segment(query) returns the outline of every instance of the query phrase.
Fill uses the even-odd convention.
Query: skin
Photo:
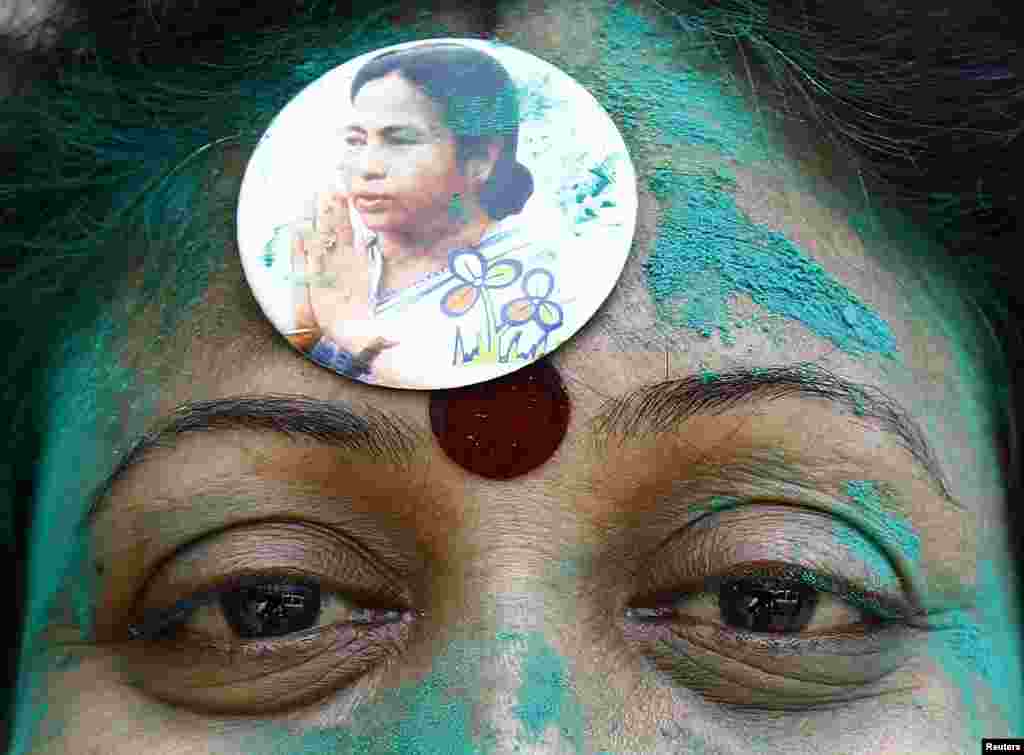
[[[385,273],[385,284],[392,287],[427,265],[428,271],[446,259],[447,251],[467,238],[477,239],[490,220],[478,201],[480,189],[492,172],[501,144],[491,143],[488,153],[481,158],[467,160],[464,166],[457,165],[455,135],[444,125],[437,104],[395,72],[364,84],[353,101],[354,119],[344,133],[349,152],[343,167],[346,190],[369,229],[381,235],[382,252],[391,269]],[[391,194],[395,200],[372,208],[357,197],[363,193]],[[464,211],[457,215],[451,212],[452,198],[457,196]],[[403,130],[389,130],[397,125]]]
[[[54,402],[57,413],[77,389],[121,418],[114,429],[99,435],[86,426],[53,438],[50,496],[91,488],[110,464],[78,464],[58,475],[58,462],[84,447],[101,460],[181,402],[257,393],[287,393],[391,411],[424,437],[424,446],[410,466],[367,461],[334,448],[253,431],[189,435],[132,470],[111,490],[111,506],[93,528],[92,558],[104,566],[91,593],[97,640],[116,641],[159,561],[196,537],[247,522],[235,535],[174,555],[147,588],[148,606],[174,602],[207,575],[254,559],[331,576],[325,553],[350,553],[338,533],[368,541],[409,606],[423,612],[394,637],[396,652],[353,680],[279,713],[211,713],[211,708],[263,694],[265,701],[305,694],[328,669],[331,657],[229,687],[188,688],[183,655],[163,655],[144,673],[154,648],[69,646],[76,660],[41,672],[44,720],[33,753],[581,752],[634,753],[955,753],[976,751],[978,737],[1022,736],[1016,691],[999,681],[1023,676],[1017,630],[1008,602],[1015,592],[1004,533],[1007,506],[997,447],[978,399],[985,387],[973,370],[987,344],[983,330],[941,287],[943,272],[909,262],[909,250],[885,232],[861,236],[852,229],[858,199],[824,153],[804,147],[798,126],[778,128],[781,158],[731,161],[722,151],[679,143],[660,147],[626,134],[639,177],[640,207],[635,243],[621,281],[593,321],[551,357],[571,393],[572,413],[566,440],[548,462],[521,478],[500,482],[476,478],[450,462],[430,439],[426,393],[378,389],[332,375],[292,350],[259,313],[233,255],[160,353],[150,347],[156,312],[140,312],[118,358],[144,400],[132,401],[122,383],[85,369]],[[702,651],[695,644],[718,619],[705,598],[695,597],[679,609],[704,624],[674,649],[625,615],[637,596],[752,561],[792,561],[890,585],[891,576],[864,556],[863,535],[835,527],[837,510],[891,490],[877,517],[913,547],[884,543],[905,578],[897,591],[913,588],[932,619],[953,622],[951,631],[905,628],[882,678],[857,684],[833,655],[819,667],[833,683],[827,694],[809,682],[759,673],[755,651],[719,641]],[[666,162],[677,169],[726,167],[737,177],[730,196],[753,223],[782,233],[891,327],[900,358],[848,353],[792,317],[775,317],[773,327],[740,329],[733,344],[660,320],[643,273],[668,210],[646,181]],[[891,438],[818,402],[786,401],[692,419],[677,430],[623,443],[600,441],[591,431],[604,402],[657,382],[745,367],[765,368],[808,363],[886,392],[922,425],[956,507],[950,506]],[[502,40],[574,70],[613,65],[593,34],[607,20],[603,4],[584,2],[506,6],[496,31]],[[745,450],[782,455],[814,468],[815,484],[799,488],[759,479],[704,488],[690,483],[698,469],[727,467]],[[78,637],[71,604],[51,625],[54,653]],[[826,602],[814,625],[847,626],[855,611],[838,599]],[[771,660],[766,669],[793,678],[802,672],[799,656]],[[987,667],[984,652],[960,652],[970,644],[997,648],[1005,677]],[[244,481],[248,493],[231,498],[210,487],[213,480]],[[221,637],[217,616],[206,612],[191,628]],[[734,316],[767,315],[750,298],[737,298]],[[452,12],[439,16],[455,37],[472,22]],[[638,45],[630,65],[651,67],[653,51]],[[655,6],[637,6],[642,18],[661,19]],[[711,510],[703,529],[682,525]],[[266,519],[289,519],[286,532]],[[687,658],[713,670],[698,674]]]

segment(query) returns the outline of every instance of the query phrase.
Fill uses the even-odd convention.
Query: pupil
[[[283,583],[242,588],[224,593],[221,597],[221,605],[224,616],[234,631],[242,638],[275,637],[307,629],[315,623],[321,608],[319,586],[315,584]]]
[[[812,588],[802,584],[770,579],[741,579],[726,582],[721,585],[719,595],[722,618],[727,625],[748,631],[772,633],[793,633],[801,631],[808,624],[818,599],[816,591]]]

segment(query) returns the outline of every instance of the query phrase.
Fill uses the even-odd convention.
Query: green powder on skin
[[[754,224],[742,214],[731,195],[735,181],[725,168],[710,168],[706,159],[682,169],[663,154],[683,146],[747,165],[762,163],[785,165],[760,116],[748,106],[730,81],[709,71],[714,62],[713,46],[707,47],[707,71],[682,62],[700,59],[701,52],[688,46],[686,56],[677,55],[675,37],[621,3],[608,12],[596,43],[605,49],[599,64],[577,72],[630,138],[631,150],[662,165],[647,178],[651,190],[662,203],[656,246],[645,265],[646,279],[660,319],[677,327],[687,327],[709,338],[717,333],[725,346],[735,345],[732,305],[737,295],[746,295],[768,313],[795,320],[852,355],[872,352],[895,356],[895,339],[887,324],[783,235]],[[629,54],[638,48],[646,52],[642,57]]]
[[[730,496],[715,496],[694,506],[692,510],[699,511],[703,511],[707,513],[715,513],[732,509],[743,504],[741,498]]]
[[[30,534],[30,560],[27,577],[28,597],[25,630],[20,651],[24,668],[38,669],[43,658],[52,665],[60,655],[40,656],[39,635],[57,608],[56,601],[65,601],[84,638],[91,638],[97,583],[89,534],[80,530],[79,519],[87,502],[82,493],[100,482],[99,478],[110,466],[110,445],[104,438],[117,431],[117,424],[127,421],[122,397],[133,396],[131,404],[143,412],[151,409],[154,397],[138,388],[134,373],[121,365],[118,336],[124,324],[109,315],[65,342],[54,363],[61,366],[50,373],[50,409],[47,450],[40,464],[33,527]],[[44,698],[38,695],[44,678],[30,670],[18,678],[13,752],[22,752],[36,728],[49,714]]]
[[[703,368],[699,374],[699,378],[701,383],[705,384],[709,384],[713,383],[718,379],[718,375],[714,372],[705,368]]]
[[[911,524],[898,513],[889,493],[879,484],[869,480],[847,481],[845,488],[846,495],[855,502],[860,513],[879,533],[881,540],[895,548],[912,564],[917,564],[920,559],[920,539]],[[864,552],[864,545],[859,545],[840,529],[835,535],[840,542],[849,541],[847,546],[856,552]],[[869,563],[876,559],[867,558]]]
[[[617,124],[632,135],[642,148],[660,144],[670,146],[686,144],[709,149],[720,154],[750,162],[763,160],[772,152],[758,118],[742,101],[726,81],[681,64],[676,48],[678,33],[667,33],[624,4],[616,4],[607,14],[595,44],[604,48],[600,64],[578,71],[579,76],[613,116]],[[714,61],[714,51],[710,46],[705,50],[709,63]],[[700,51],[688,48],[686,58],[693,59]],[[642,57],[633,54],[639,49],[646,51]]]
[[[877,546],[855,529],[836,519],[832,525],[832,534],[836,542],[846,550],[848,559],[866,566],[870,574],[868,588],[884,592],[891,592],[899,588],[901,580],[890,561]]]
[[[283,755],[328,752],[371,754],[397,753],[416,755],[451,753],[455,755],[484,755],[497,751],[498,734],[488,722],[479,722],[477,704],[488,700],[494,692],[494,682],[488,680],[488,668],[512,660],[520,667],[520,681],[510,713],[519,726],[515,744],[517,749],[554,739],[580,753],[584,752],[582,710],[569,683],[565,661],[551,648],[539,633],[499,632],[492,641],[459,641],[451,643],[433,662],[431,672],[418,683],[382,693],[379,699],[357,711],[351,727],[320,729],[298,733],[276,724],[261,724],[255,732],[244,735],[237,744],[238,752]]]
[[[673,325],[689,328],[709,337],[717,331],[726,345],[734,342],[730,322],[730,302],[742,293],[769,312],[802,322],[811,331],[852,355],[874,352],[895,358],[896,342],[889,325],[780,233],[753,225],[740,211],[731,195],[709,186],[706,178],[658,168],[649,182],[651,189],[664,203],[655,249],[645,264],[646,279],[660,317]]]

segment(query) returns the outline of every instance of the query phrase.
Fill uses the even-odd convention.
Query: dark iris
[[[220,597],[221,607],[226,620],[239,637],[246,639],[281,636],[312,627],[318,616],[321,606],[319,585],[312,583],[272,583],[251,587],[245,587],[223,593]]]
[[[781,633],[795,633],[801,631],[808,624],[818,600],[818,592],[811,587],[797,583],[767,578],[728,580],[720,586],[719,601],[722,620],[731,627],[754,632]]]

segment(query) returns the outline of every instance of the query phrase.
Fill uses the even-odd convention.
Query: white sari
[[[447,266],[396,292],[380,289],[384,263],[373,235],[364,241],[370,273],[370,318],[364,321],[348,321],[343,324],[344,332],[381,336],[399,344],[372,356],[370,362],[341,348],[324,336],[309,353],[312,359],[340,373],[368,382],[425,388],[479,382],[509,371],[515,363],[526,364],[561,344],[564,322],[563,300],[560,296],[556,249],[553,243],[538,244],[517,222],[517,215],[491,225],[478,245],[450,251]],[[559,234],[544,234],[557,239]]]

